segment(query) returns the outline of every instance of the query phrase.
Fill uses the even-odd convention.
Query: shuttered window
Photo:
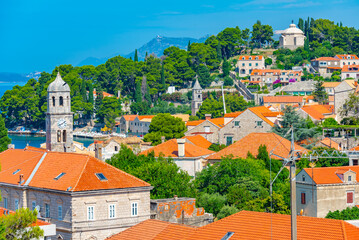
[[[353,192],[347,192],[347,203],[349,204],[353,203]]]
[[[306,204],[306,194],[305,193],[301,193],[301,204]]]

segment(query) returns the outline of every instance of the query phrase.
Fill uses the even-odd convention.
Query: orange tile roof
[[[214,154],[206,158],[212,160],[219,160],[223,157],[232,155],[233,157],[246,158],[248,152],[252,153],[255,157],[258,153],[258,149],[260,145],[266,145],[268,153],[274,149],[273,153],[279,156],[283,157],[287,157],[290,151],[291,142],[274,133],[251,133],[229,146]],[[296,144],[295,145],[295,150],[306,151],[306,149]],[[272,157],[278,159],[278,158],[274,156]]]
[[[302,110],[308,114],[308,115],[317,120],[321,120],[325,118],[325,114],[332,114],[334,110],[334,106],[332,105],[306,105],[301,108],[301,110]]]
[[[133,121],[136,117],[138,115],[125,115],[121,116],[124,117],[126,121]]]
[[[328,69],[341,70],[343,68],[339,67],[327,67]]]
[[[274,123],[272,122],[262,114],[272,113],[272,111],[270,111],[267,107],[263,106],[258,106],[260,107],[254,107],[246,109],[252,112],[262,119],[264,121],[269,124],[269,125],[273,127],[274,125]]]
[[[242,211],[207,225],[193,230],[193,234],[189,235],[185,240],[217,240],[222,239],[229,231],[234,233],[230,238],[230,240],[258,240],[256,239],[267,240],[273,239],[280,240],[289,240],[291,237],[291,215],[275,214],[260,212]],[[342,220],[338,220],[312,217],[297,216],[297,235],[298,239],[313,240],[325,239],[330,240],[351,240],[358,239],[359,233],[359,228]]]
[[[212,122],[212,123],[221,128],[224,126],[224,118],[215,118],[207,120],[211,122]]]
[[[323,82],[322,86],[326,88],[334,88],[338,86],[341,82]]]
[[[357,146],[350,149],[352,151],[359,151],[359,145],[357,145]]]
[[[224,118],[234,118],[240,115],[243,111],[237,111],[239,112],[226,113],[224,116]]]
[[[103,98],[106,97],[114,97],[114,95],[103,91],[102,94],[103,94]],[[96,98],[97,96],[97,95],[96,91],[93,91],[93,94]]]
[[[320,57],[318,58],[313,59],[310,61],[337,61],[339,60],[333,57]]]
[[[266,103],[302,103],[303,101],[303,97],[301,96],[263,96],[263,102]]]
[[[262,60],[263,58],[263,56],[259,55],[242,55],[238,57],[238,60],[247,60],[245,61],[250,60]],[[256,59],[257,58],[259,59]]]
[[[342,150],[338,143],[334,141],[329,138],[325,138],[321,141],[320,142],[320,143],[330,148],[335,148],[337,150]]]
[[[186,124],[186,126],[196,126],[204,122],[206,120],[196,120],[194,121],[188,121]]]
[[[277,117],[279,115],[283,115],[281,116],[285,115],[281,112],[266,112],[261,114],[265,117]]]
[[[142,116],[138,116],[139,121],[140,120],[145,119],[151,119],[157,115],[140,115]]]
[[[342,72],[359,72],[359,65],[344,65],[342,69]]]
[[[340,59],[343,60],[355,60],[359,59],[356,55],[350,54],[344,54],[342,55],[336,55],[335,57]],[[348,56],[352,58],[350,59],[348,59]]]
[[[166,157],[178,157],[178,146],[177,139],[172,139],[165,142],[141,152],[140,154],[146,155],[150,153],[150,152],[154,152],[155,156],[158,157],[162,155]],[[185,157],[194,158],[208,155],[214,153],[213,151],[186,142],[185,145]]]
[[[149,187],[149,184],[108,164],[88,155],[73,153],[47,152],[25,149],[9,149],[0,153],[0,163],[2,168],[0,174],[0,182],[9,184],[18,185],[19,177],[21,173],[24,178],[23,186],[29,180],[28,186],[32,187],[72,192],[93,190],[126,188],[139,187]],[[103,173],[107,180],[101,182],[94,173]],[[62,173],[66,174],[57,180],[53,179]],[[19,173],[13,174],[17,169],[20,169]],[[29,178],[33,172],[35,173],[32,179]],[[37,170],[34,168],[39,165]]]
[[[188,236],[196,228],[190,226],[171,223],[153,219],[149,219],[142,222],[132,227],[121,232],[106,239],[107,240],[168,240],[181,240]]]
[[[15,214],[15,211],[10,210],[2,207],[0,207],[0,218],[6,215],[11,214]],[[41,220],[37,219],[35,223],[34,223],[29,226],[39,226],[50,225],[51,223]]]
[[[316,184],[342,184],[343,182],[337,174],[341,174],[350,170],[354,172],[356,172],[356,181],[359,182],[359,166],[341,166],[339,167],[327,167],[309,168],[305,168],[303,169],[313,180]],[[313,176],[312,174],[313,171]]]
[[[252,76],[255,75],[261,76],[266,74],[269,73],[273,74],[274,75],[278,75],[279,77],[281,70],[279,69],[253,69],[251,73]]]
[[[182,137],[186,139],[195,145],[203,148],[207,149],[213,144],[210,142],[202,136],[200,135],[195,135],[193,136],[188,136]]]

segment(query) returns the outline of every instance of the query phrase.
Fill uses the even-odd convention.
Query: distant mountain
[[[138,54],[139,60],[143,60],[145,58],[146,52],[149,54],[154,54],[158,57],[161,57],[163,55],[163,51],[167,48],[173,46],[178,47],[182,49],[187,49],[188,44],[189,40],[192,43],[203,43],[209,37],[207,36],[199,39],[183,37],[184,38],[167,37],[159,36],[158,34],[158,36],[142,46],[138,50]],[[134,51],[124,57],[130,58],[130,57],[134,58],[135,51]]]
[[[7,72],[0,72],[0,82],[27,82],[29,78],[26,75],[26,74],[11,73]]]
[[[182,49],[186,49],[189,41],[192,43],[203,43],[210,36],[206,36],[199,39],[192,38],[186,37],[181,38],[158,36],[154,38],[147,43],[142,46],[143,47],[138,48],[138,54],[139,60],[144,60],[146,53],[150,54],[154,54],[158,57],[162,56],[165,49],[171,46],[175,46]],[[101,58],[89,57],[80,62],[77,66],[92,65],[97,66],[106,62],[110,58],[121,54],[113,54],[113,55],[105,58]],[[134,58],[134,51],[126,55],[120,55],[127,58]]]

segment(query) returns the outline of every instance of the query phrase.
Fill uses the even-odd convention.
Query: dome
[[[47,91],[50,92],[70,92],[70,88],[68,84],[62,79],[60,73],[58,72],[56,79],[49,85]]]
[[[292,23],[292,25],[291,23],[288,29],[287,27],[286,31],[285,29],[283,33],[286,34],[299,34],[304,35],[303,31],[296,27],[296,25]]]

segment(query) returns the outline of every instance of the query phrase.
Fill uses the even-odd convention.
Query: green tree
[[[321,104],[327,104],[328,102],[328,95],[323,85],[323,81],[320,81],[320,80],[315,83],[315,89],[313,93],[314,99]]]
[[[135,49],[134,62],[138,62],[138,53],[137,49]]]
[[[113,155],[111,159],[106,161],[108,163],[115,167],[120,169],[149,183],[153,186],[153,190],[151,192],[151,199],[170,198],[176,195],[180,197],[191,197],[195,196],[195,190],[192,185],[191,178],[187,172],[183,171],[175,164],[171,158],[165,158],[161,157],[157,158],[151,153],[147,156],[134,154],[133,151],[124,145],[122,145],[118,154]]]
[[[105,119],[106,117],[106,121],[112,122],[115,120],[112,118],[115,118],[119,116],[121,112],[121,106],[119,100],[115,97],[105,97],[102,104],[97,112],[96,116],[99,122],[101,123],[105,123]]]
[[[343,118],[346,117],[352,117],[357,120],[359,119],[359,96],[354,93],[351,93],[348,98],[349,99],[346,99],[343,105],[340,109],[339,113]]]
[[[253,25],[252,34],[252,41],[255,45],[257,47],[262,47],[263,44],[271,44],[273,41],[272,37],[273,35],[273,29],[271,26],[267,25],[262,25],[260,21],[258,19],[257,22]]]
[[[231,66],[229,62],[225,59],[224,59],[222,67],[223,69],[223,75],[224,77],[229,76],[229,73],[231,69]]]
[[[237,208],[233,206],[226,205],[224,206],[223,206],[217,216],[218,221],[219,220],[228,216],[235,214],[235,213],[239,212],[239,208],[238,210]]]
[[[338,210],[331,212],[330,210],[326,217],[327,218],[341,220],[355,220],[359,219],[359,208],[355,206],[353,207],[347,207],[347,208],[340,211]]]
[[[152,142],[152,145],[157,145],[162,142],[161,141],[161,136],[165,136],[166,140],[169,140],[174,138],[178,139],[183,137],[186,130],[186,127],[184,122],[180,118],[171,116],[170,114],[166,113],[160,114],[162,113],[160,113],[153,118],[149,127],[149,132],[144,137],[144,141],[148,142]]]
[[[222,208],[227,202],[226,197],[221,195],[218,193],[210,194],[206,193],[202,193],[198,198],[196,202],[197,205],[203,207],[206,211],[207,212],[214,214],[215,217],[218,213],[219,213]]]
[[[322,125],[323,127],[336,126],[340,124],[333,118],[327,118],[323,121]]]
[[[304,30],[304,22],[302,18],[299,18],[298,24],[298,28],[302,30],[303,32]]]
[[[4,118],[0,116],[0,152],[1,152],[7,149],[9,144],[11,143],[11,139],[8,136],[8,131],[6,127],[5,128],[5,123]]]
[[[233,86],[234,82],[232,78],[228,76],[227,76],[223,78],[225,79],[224,80],[223,85],[226,86]]]
[[[192,42],[188,41],[187,50],[188,51],[190,51],[191,43]]]
[[[244,208],[245,210],[261,212],[271,212],[271,201],[272,201],[270,196],[267,197],[263,199],[258,198],[247,202],[246,206]],[[273,192],[272,196],[273,200],[273,211],[274,213],[285,214],[290,214],[290,210],[284,200],[283,196],[274,192]]]
[[[265,66],[273,65],[272,64],[273,62],[272,58],[266,58],[265,61]]]
[[[166,87],[165,76],[164,65],[162,62],[161,73],[161,80],[162,88],[162,92],[166,92]]]
[[[234,28],[227,28],[222,31],[217,35],[217,39],[219,40],[219,44],[221,47],[221,54],[223,58],[228,59],[228,58],[238,54],[241,50],[240,46],[244,44],[244,42],[242,38],[241,31],[238,26]]]
[[[89,89],[88,98],[88,102],[92,104],[93,105],[94,105],[94,101],[93,92],[94,91],[93,86],[92,84],[89,84]]]
[[[37,221],[37,211],[32,211],[27,208],[20,208],[13,214],[6,215],[0,218],[0,226],[3,226],[4,228],[2,232],[0,232],[0,239],[13,240],[27,240],[38,239],[43,236],[44,232],[37,226],[30,226]]]

